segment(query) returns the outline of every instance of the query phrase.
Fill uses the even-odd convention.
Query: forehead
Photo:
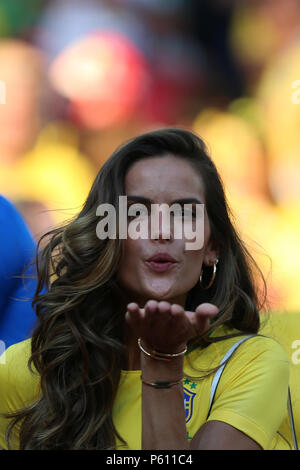
[[[182,158],[171,155],[160,157],[151,157],[142,159],[135,163],[128,171],[125,178],[125,188],[126,194],[134,195],[142,195],[152,199],[161,198],[172,199],[170,198],[199,197],[204,204],[204,184],[201,176],[191,163]]]

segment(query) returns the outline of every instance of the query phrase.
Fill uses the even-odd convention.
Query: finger
[[[172,319],[173,318],[171,310],[172,305],[169,302],[165,301],[161,301],[158,303],[159,323],[161,327],[162,327],[167,325]]]
[[[174,303],[171,307],[170,311],[171,315],[171,322],[170,326],[176,331],[179,336],[186,335],[186,334],[191,328],[191,323],[189,315],[187,315],[184,309],[181,305],[175,304]],[[194,312],[192,315],[194,316]]]
[[[164,301],[160,301],[158,304],[158,309],[161,314],[170,314],[171,304],[168,302]]]
[[[134,303],[131,303],[127,305],[127,311],[125,315],[125,320],[130,323],[136,323],[140,321],[141,320],[142,312],[138,304]]]
[[[211,319],[215,317],[218,314],[219,310],[215,305],[208,303],[203,303],[198,306],[194,312],[186,311],[185,314],[189,320],[195,335],[203,335],[207,330],[209,328]]]
[[[145,311],[150,312],[148,313],[155,312],[157,310],[158,306],[158,302],[154,300],[148,300],[146,304],[145,305]]]
[[[173,318],[176,319],[183,316],[184,314],[184,308],[180,305],[176,304],[172,304],[170,310]]]
[[[170,321],[170,310],[171,304],[165,301],[155,301],[151,300],[146,303],[145,308],[145,320],[143,324],[145,328],[145,333],[147,337],[150,344],[154,344],[161,333],[167,326]]]
[[[155,320],[158,312],[158,302],[154,300],[148,300],[144,307],[144,316],[145,320],[147,320],[149,324],[151,324],[156,321]]]
[[[186,329],[190,328],[190,319],[189,315],[186,315],[186,313],[184,309],[185,308],[180,305],[176,304],[172,304],[171,307],[170,311],[172,323],[173,326],[179,328],[182,334]],[[191,315],[194,315],[194,313],[191,312]]]
[[[149,328],[161,329],[165,327],[170,320],[171,316],[170,310],[171,304],[165,301],[148,301],[145,307],[145,318],[148,322]]]
[[[185,313],[187,317],[191,320],[196,317],[200,322],[202,318],[203,319],[209,319],[213,318],[218,314],[219,310],[215,305],[207,303],[202,303],[204,304],[200,304],[196,309],[195,312],[190,311],[186,311]]]
[[[151,300],[146,303],[145,308],[145,313],[147,317],[148,320],[159,321],[160,323],[164,317],[164,315],[169,314],[171,305],[167,302],[166,301],[162,301],[158,302],[158,301]]]

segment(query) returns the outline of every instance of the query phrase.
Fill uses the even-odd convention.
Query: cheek
[[[184,265],[184,273],[182,273],[182,279],[184,283],[187,282],[190,284],[196,283],[199,278],[201,270],[201,268],[203,260],[203,250],[199,250],[197,251],[192,251],[186,252],[186,257]]]
[[[211,232],[210,228],[210,224],[207,215],[206,215],[204,219],[204,244],[206,244],[210,237]]]
[[[134,242],[128,238],[123,241],[123,254],[120,261],[118,270],[117,277],[121,284],[126,285],[137,277],[138,266],[139,252],[140,252],[139,248],[138,243]]]

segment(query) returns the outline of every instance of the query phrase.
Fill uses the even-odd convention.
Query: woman
[[[105,164],[97,176],[82,210],[73,221],[54,231],[38,262],[39,284],[34,301],[39,321],[31,340],[7,351],[6,366],[0,369],[2,385],[0,400],[3,413],[11,413],[9,420],[1,420],[1,445],[5,447],[4,434],[7,422],[11,448],[32,449],[256,449],[289,448],[281,435],[286,413],[289,373],[288,360],[280,346],[273,340],[256,335],[260,327],[259,314],[264,299],[257,294],[252,269],[255,264],[232,226],[221,181],[201,139],[186,130],[166,129],[146,133],[121,146]],[[200,249],[187,250],[185,237],[175,238],[174,232],[178,219],[174,216],[171,229],[168,233],[160,215],[158,227],[146,238],[98,237],[99,205],[108,204],[116,208],[117,221],[120,196],[126,195],[128,206],[138,202],[150,212],[139,213],[140,222],[146,218],[151,226],[150,213],[154,204],[204,205],[204,239]],[[210,392],[214,375],[225,353],[239,340],[251,336],[237,348],[224,370],[209,411]],[[137,219],[128,208],[128,229]],[[38,295],[45,285],[50,288],[46,294]],[[31,372],[25,367],[30,354]],[[194,214],[188,220],[195,226]],[[117,223],[117,233],[124,229]]]

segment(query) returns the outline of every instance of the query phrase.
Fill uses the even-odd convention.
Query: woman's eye
[[[141,217],[142,215],[141,213],[137,212],[137,213],[130,215],[128,213],[128,217],[129,219],[133,219]]]
[[[195,218],[196,216],[196,211],[194,210],[190,211],[189,211],[187,215],[190,217]]]
[[[131,219],[139,218],[148,216],[148,211],[146,206],[139,204],[132,204],[132,205],[128,207],[128,218]]]
[[[196,211],[193,209],[185,209],[183,208],[180,214],[181,217],[185,220],[189,220],[196,217]]]

